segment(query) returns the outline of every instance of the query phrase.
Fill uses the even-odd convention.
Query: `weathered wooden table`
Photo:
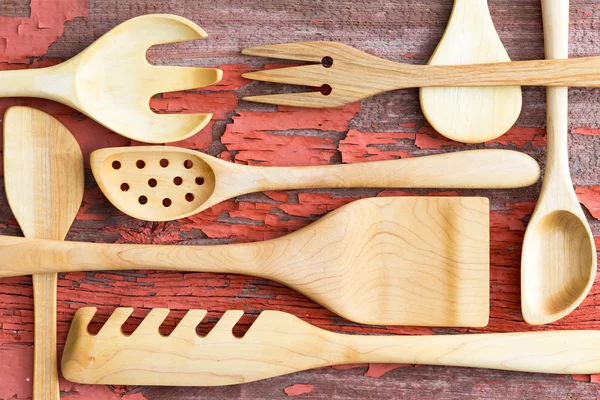
[[[0,1],[0,69],[38,68],[72,57],[119,22],[145,13],[174,13],[198,22],[210,35],[200,42],[155,47],[148,54],[152,63],[221,67],[225,73],[222,83],[197,91],[171,93],[152,99],[151,106],[159,112],[214,112],[214,121],[199,134],[176,145],[197,149],[227,160],[255,165],[314,165],[416,156],[451,151],[465,147],[442,138],[427,125],[419,108],[417,89],[387,93],[338,110],[306,110],[250,104],[240,100],[243,95],[286,90],[276,85],[252,83],[239,77],[242,72],[263,67],[264,59],[240,56],[241,47],[288,41],[337,40],[388,59],[424,64],[440,39],[450,14],[452,0],[296,1],[214,0],[210,1],[86,0],[4,0]],[[87,304],[100,308],[92,328],[97,330],[116,306],[133,306],[137,310],[125,328],[131,332],[152,306],[174,309],[163,327],[167,334],[189,308],[209,309],[208,329],[226,309],[244,309],[247,313],[238,329],[244,331],[262,309],[288,311],[320,327],[350,333],[431,334],[466,332],[496,332],[532,330],[520,317],[519,264],[522,238],[541,186],[505,191],[347,190],[290,191],[245,195],[190,218],[170,223],[146,223],[124,216],[105,200],[88,169],[84,203],[67,239],[102,242],[205,244],[261,240],[294,231],[339,206],[359,197],[422,194],[484,195],[492,199],[491,316],[489,327],[478,330],[359,326],[339,318],[285,286],[247,276],[146,271],[62,274],[59,284],[59,341],[63,345],[74,310]],[[539,375],[485,370],[403,365],[353,365],[304,372],[240,386],[213,388],[93,387],[61,382],[64,397],[71,399],[111,399],[142,400],[226,398],[263,399],[301,395],[305,398],[502,399],[599,399],[600,377]],[[25,399],[31,396],[33,322],[31,278],[0,279],[0,399]],[[600,237],[600,128],[598,91],[593,89],[571,90],[570,150],[572,178],[596,236]],[[512,59],[543,58],[540,0],[489,0],[493,20]],[[524,109],[516,126],[504,137],[476,148],[507,148],[521,150],[545,162],[545,91],[540,88],[524,88]],[[87,157],[92,150],[102,147],[136,145],[67,107],[47,101],[28,99],[1,99],[0,112],[12,105],[25,104],[50,112],[72,130]],[[571,56],[600,55],[600,0],[571,0]],[[580,308],[562,321],[539,329],[600,329],[600,292],[597,284]],[[8,207],[2,186],[0,190],[0,234],[22,235]]]

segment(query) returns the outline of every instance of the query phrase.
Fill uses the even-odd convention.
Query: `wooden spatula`
[[[4,162],[6,191],[9,204],[25,236],[29,238],[63,240],[76,216],[82,202],[84,186],[84,170],[82,153],[76,141],[69,131],[55,119],[41,111],[25,107],[13,107],[8,109],[4,117]],[[33,275],[35,325],[33,399],[59,399],[56,339],[56,289],[57,277],[56,273]]]
[[[246,274],[274,280],[290,286],[343,317],[358,323],[386,325],[468,326],[475,327],[486,326],[489,315],[489,204],[486,198],[460,197],[393,197],[363,199],[344,206],[300,230],[276,239],[261,242],[208,246],[193,246],[74,243],[0,236],[0,277],[41,272],[152,269]]]
[[[572,374],[592,374],[600,372],[600,331],[560,331],[422,336],[372,336],[340,334],[315,327],[290,314],[274,311],[263,311],[242,338],[233,336],[232,329],[243,315],[243,311],[235,310],[227,311],[214,328],[203,338],[196,333],[196,328],[207,313],[203,310],[191,310],[167,338],[159,333],[159,327],[169,313],[169,309],[153,309],[131,336],[123,334],[122,325],[133,312],[132,308],[118,308],[96,336],[88,333],[88,325],[96,312],[95,308],[87,307],[78,310],[72,323],[62,360],[62,369],[66,378],[76,383],[124,385],[214,386],[244,383],[310,369],[348,363],[395,363],[422,364],[485,368],[530,372]]]
[[[420,88],[420,99],[422,111],[431,125],[444,136],[460,142],[474,143],[488,141],[504,134],[515,122],[520,114],[522,102],[521,89],[518,85],[505,87],[484,87],[476,88],[470,87]],[[442,38],[429,62],[429,65],[461,65],[511,61],[494,26],[489,10],[487,0],[455,0],[450,21]]]

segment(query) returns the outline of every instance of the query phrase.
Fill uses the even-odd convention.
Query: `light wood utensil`
[[[185,217],[197,213],[232,197],[258,191],[312,188],[391,187],[432,188],[506,188],[528,186],[538,181],[540,174],[539,164],[533,159],[522,153],[505,150],[476,150],[398,160],[392,160],[352,164],[304,167],[258,167],[235,164],[196,151],[174,147],[136,147],[104,148],[91,154],[92,170],[100,188],[109,200],[124,213],[139,219],[153,221],[166,221]]]
[[[300,42],[252,47],[242,50],[242,54],[272,58],[311,62],[315,64],[251,72],[241,75],[248,79],[321,88],[317,91],[245,97],[247,101],[302,107],[329,108],[340,107],[386,91],[418,87],[474,87],[507,86],[549,86],[600,87],[600,57],[591,57],[560,60],[540,60],[464,65],[414,65],[388,61],[340,43],[332,42]]]
[[[263,311],[242,338],[234,337],[232,330],[244,311],[227,311],[214,328],[203,338],[196,333],[196,328],[207,313],[203,310],[191,310],[167,338],[159,333],[159,326],[169,313],[169,309],[153,309],[131,336],[123,335],[122,326],[134,309],[118,308],[96,336],[88,333],[88,326],[97,308],[87,307],[78,310],[73,320],[62,359],[62,370],[67,379],[75,383],[125,385],[214,386],[244,383],[292,373],[309,369],[349,363],[403,363],[485,368],[531,372],[569,374],[595,374],[600,372],[600,331],[546,331],[542,332],[417,336],[371,336],[334,333],[313,326],[290,314],[276,311]]]
[[[484,142],[501,136],[513,126],[520,114],[522,102],[521,88],[517,86],[467,88],[466,87],[420,88],[421,108],[429,123],[441,134],[455,141],[471,143]],[[433,55],[429,61],[429,65],[451,65],[480,64],[494,62],[508,62],[510,59],[496,31],[489,10],[487,0],[455,0],[449,23],[444,34]]]
[[[596,250],[593,235],[574,191],[570,176],[567,135],[568,129],[568,88],[549,88],[547,92],[547,160],[543,186],[534,212],[526,230],[522,253],[521,290],[522,314],[527,322],[535,325],[548,323],[558,320],[571,312],[581,303],[588,293],[594,281],[596,273]],[[564,0],[542,0],[546,54],[549,59],[568,58],[569,2]]]
[[[192,68],[172,66],[153,66],[147,62],[146,52],[153,45],[185,41],[206,38],[206,34],[200,27],[185,18],[164,14],[151,14],[134,18],[122,23],[104,35],[77,56],[65,62],[51,67],[0,72],[0,97],[38,97],[63,103],[85,114],[115,132],[134,140],[152,143],[161,143],[177,141],[191,136],[199,131],[210,121],[212,114],[178,114],[158,115],[150,109],[149,103],[152,96],[159,93],[203,87],[221,81],[222,70],[210,68]]]
[[[4,171],[6,191],[9,204],[26,238],[63,240],[76,216],[83,198],[84,182],[83,156],[77,142],[68,130],[58,121],[44,112],[26,107],[10,107],[4,115]],[[53,272],[33,275],[34,303],[34,328],[35,332],[33,394],[34,399],[59,399],[57,350],[56,335],[56,293],[57,275]],[[30,257],[36,257],[35,249],[31,250]]]
[[[403,197],[362,199],[344,206],[300,230],[279,238],[262,242],[209,246],[172,246],[78,243],[37,240],[0,236],[0,277],[46,272],[149,269],[203,272],[237,273],[271,279],[290,286],[343,317],[358,323],[386,325],[463,326],[483,326],[487,324],[489,313],[489,211],[487,198]]]

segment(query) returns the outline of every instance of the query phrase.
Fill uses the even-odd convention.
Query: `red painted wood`
[[[100,0],[88,3],[83,0],[32,0],[30,16],[23,16],[21,0],[6,0],[0,10],[0,62],[0,69],[36,68],[72,57],[120,21],[149,12],[169,12],[195,20],[210,34],[208,39],[194,43],[151,48],[148,58],[155,63],[222,67],[225,72],[223,81],[211,87],[159,96],[150,103],[157,112],[214,112],[214,121],[195,137],[173,144],[200,150],[230,161],[255,165],[313,165],[412,157],[474,147],[519,149],[544,162],[544,89],[524,88],[524,108],[517,125],[506,135],[485,145],[467,146],[446,140],[427,126],[420,111],[416,89],[387,93],[338,110],[306,110],[251,104],[240,100],[243,95],[292,90],[276,85],[250,82],[241,78],[242,73],[256,68],[281,66],[269,60],[241,56],[239,50],[246,46],[288,41],[335,39],[392,60],[425,64],[443,33],[453,0],[419,1],[300,0],[295,2],[236,0],[158,2],[146,0]],[[245,330],[261,310],[272,309],[290,312],[320,327],[346,333],[423,334],[465,332],[498,332],[531,330],[520,315],[519,270],[521,241],[541,186],[507,191],[355,190],[326,190],[259,193],[243,196],[186,219],[167,223],[146,223],[124,216],[107,202],[88,171],[84,204],[67,239],[102,242],[207,244],[269,239],[292,232],[350,201],[361,197],[422,194],[485,195],[491,199],[491,317],[489,326],[482,329],[444,329],[362,326],[343,320],[285,286],[249,276],[143,271],[62,274],[59,283],[59,341],[63,344],[74,311],[85,304],[100,307],[91,329],[97,330],[117,305],[137,308],[124,329],[131,332],[152,307],[171,307],[174,311],[162,327],[167,334],[189,308],[209,309],[207,330],[226,309],[244,309],[247,313],[237,329]],[[119,399],[132,400],[241,398],[248,399],[283,398],[295,393],[304,398],[503,399],[596,399],[600,396],[597,376],[552,376],[454,368],[370,365],[327,368],[234,387],[210,388],[93,387],[61,382],[64,397],[71,399]],[[33,320],[30,277],[0,279],[0,398],[28,399],[31,395]],[[600,123],[598,90],[571,90],[571,170],[578,193],[600,245],[600,162]],[[540,5],[538,0],[488,0],[499,33],[512,59],[543,58]],[[95,149],[110,146],[139,145],[112,133],[66,106],[34,99],[0,99],[0,113],[11,105],[26,104],[49,112],[71,129],[87,155]],[[600,35],[597,27],[600,5],[598,0],[571,0],[571,55],[600,55]],[[536,329],[581,328],[600,329],[600,294],[597,283],[581,307],[561,322]],[[0,234],[21,235],[7,202],[0,182]]]

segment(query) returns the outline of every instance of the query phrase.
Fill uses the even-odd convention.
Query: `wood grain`
[[[568,156],[568,88],[550,88],[547,94],[547,164],[541,193],[526,232],[523,247],[521,274],[522,296],[521,294],[523,318],[529,323],[536,325],[552,322],[565,316],[577,307],[587,295],[595,279],[597,263],[596,246],[586,217],[574,191],[570,176]],[[545,43],[548,58],[568,58],[568,0],[544,0],[542,4],[544,13]]]
[[[446,87],[448,88],[420,88],[420,101],[422,110],[428,121],[435,129],[446,137],[460,142],[477,143],[495,139],[508,131],[516,121],[521,111],[522,100],[521,87],[469,88]],[[435,65],[477,64],[493,62],[511,61],[497,33],[489,11],[487,0],[455,0],[450,20],[442,38],[428,64]]]
[[[488,201],[484,198],[409,197],[397,198],[364,199],[344,206],[303,229],[283,237],[263,242],[214,246],[150,246],[93,244],[19,240],[0,236],[3,258],[0,276],[12,276],[23,273],[143,269],[162,269],[174,271],[237,273],[256,276],[281,282],[299,291],[342,317],[358,323],[380,325],[443,326],[483,327],[487,324],[489,313],[489,224]]]
[[[310,188],[385,188],[392,187],[415,188],[512,188],[533,185],[540,177],[540,168],[536,161],[527,155],[518,152],[499,150],[477,150],[409,159],[312,167],[278,167],[240,166],[196,151],[172,147],[137,146],[133,147],[100,149],[92,153],[90,162],[96,181],[103,192],[114,205],[129,216],[148,221],[167,221],[184,218],[205,210],[219,203],[237,196],[260,191],[287,190]]]
[[[66,236],[71,225],[75,219],[83,198],[84,178],[83,156],[77,143],[69,131],[54,118],[38,110],[26,107],[12,107],[4,114],[4,148],[8,154],[4,158],[7,199],[24,234],[28,238],[63,240]],[[34,399],[58,400],[59,396],[56,320],[57,308],[57,273],[44,273],[33,275],[35,324],[33,395]]]

